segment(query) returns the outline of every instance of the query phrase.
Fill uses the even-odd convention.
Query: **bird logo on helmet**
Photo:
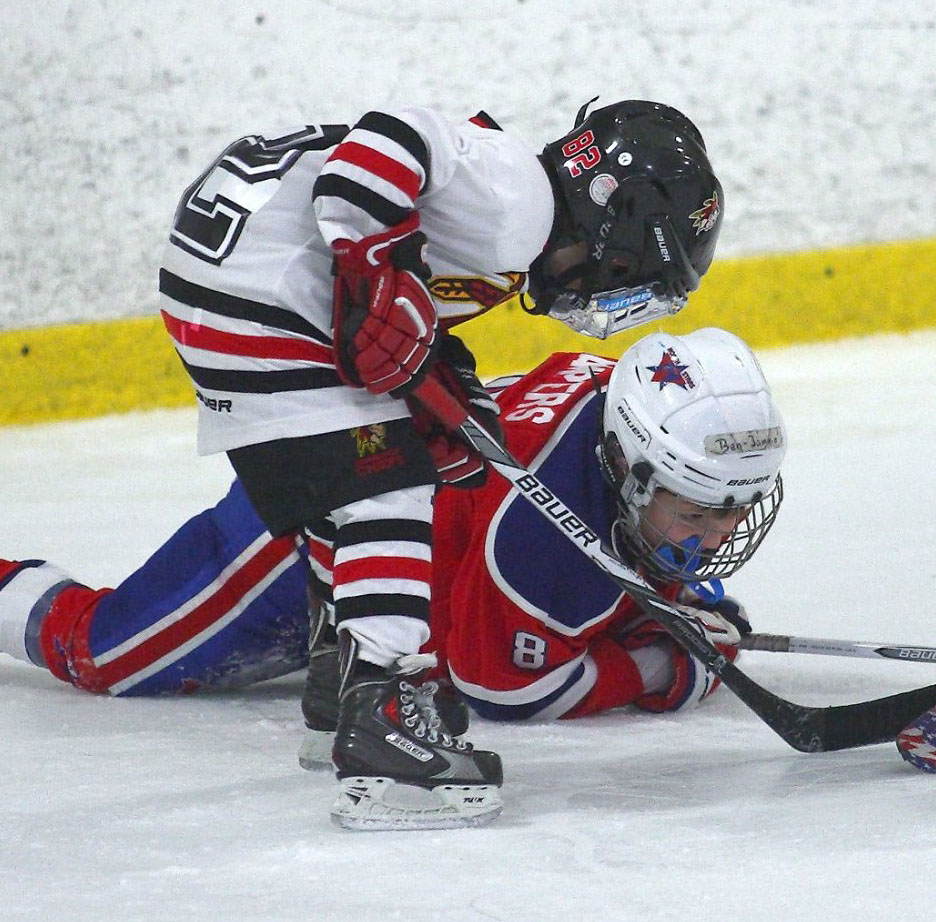
[[[786,448],[785,428],[755,355],[742,340],[724,330],[705,328],[681,337],[658,333],[642,338],[622,355],[610,377],[602,415],[602,436],[597,452],[604,476],[615,492],[618,509],[612,536],[616,547],[657,577],[693,583],[728,576],[750,558],[774,523],[783,495],[780,467]],[[692,522],[679,539],[663,525],[654,504],[667,506],[682,524]]]
[[[579,110],[573,130],[545,147],[540,157],[552,183],[557,202],[557,215],[549,242],[530,270],[530,290],[535,303],[530,312],[550,314],[578,331],[600,338],[679,311],[711,264],[723,216],[723,192],[710,164],[702,136],[694,124],[678,110],[660,103],[633,100],[615,103],[586,114],[589,102]]]
[[[712,196],[703,203],[702,207],[695,211],[690,213],[689,217],[695,230],[697,235],[710,231],[716,226],[720,216],[720,210],[718,196],[717,192],[713,192]]]

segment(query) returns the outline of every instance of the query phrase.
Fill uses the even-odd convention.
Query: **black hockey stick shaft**
[[[936,663],[936,647],[817,638],[755,632],[742,637],[739,646],[743,649],[768,652],[798,653],[823,655]]]
[[[719,678],[750,709],[792,747],[803,752],[831,751],[891,741],[907,724],[936,703],[936,685],[855,704],[820,707],[803,706],[786,700],[761,687],[718,651],[686,617],[665,600],[633,570],[625,565],[553,492],[497,442],[438,381],[428,376],[413,393],[423,406],[453,431],[458,430],[512,486],[602,571],[663,626],[679,644]]]

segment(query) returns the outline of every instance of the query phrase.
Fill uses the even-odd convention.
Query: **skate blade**
[[[298,760],[301,767],[306,770],[313,771],[320,771],[324,769],[332,769],[332,751],[335,732],[331,731],[307,730],[306,735],[303,740],[298,753]]]
[[[403,830],[436,830],[482,826],[496,818],[503,811],[499,789],[492,785],[440,785],[430,790],[413,785],[398,783],[387,777],[349,777],[341,781],[341,790],[331,812],[332,822],[343,828],[360,831]]]

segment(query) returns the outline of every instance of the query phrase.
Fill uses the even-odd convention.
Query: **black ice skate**
[[[388,829],[439,829],[481,825],[494,819],[503,809],[498,789],[502,783],[502,768],[498,754],[477,750],[454,734],[442,721],[435,703],[436,682],[418,684],[419,673],[435,664],[434,654],[402,657],[388,670],[355,658],[356,644],[349,632],[341,632],[339,656],[346,679],[342,684],[338,720],[332,756],[342,789],[332,809],[332,820],[344,828],[373,830]]]
[[[310,660],[301,704],[307,732],[300,747],[298,758],[300,766],[307,770],[314,771],[332,767],[332,751],[338,716],[339,671],[336,629],[328,622],[326,606],[310,607]],[[469,709],[449,682],[441,681],[435,696],[435,704],[443,723],[454,737],[460,736],[467,731],[469,723]]]
[[[334,626],[330,622],[330,606],[318,599],[310,589],[308,596],[310,624],[310,636],[309,643],[310,657],[301,706],[304,719],[308,730],[300,747],[298,757],[301,768],[315,770],[331,767],[331,753],[338,716],[339,669],[338,664],[337,637]]]
[[[308,771],[332,767],[331,756],[338,716],[338,696],[339,674],[337,645],[333,642],[324,642],[310,652],[310,660],[301,705],[307,731],[300,747],[298,758],[300,766]]]

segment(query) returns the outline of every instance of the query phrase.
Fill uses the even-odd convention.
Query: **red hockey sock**
[[[99,601],[113,590],[107,589],[93,590],[78,584],[64,590],[57,596],[41,624],[39,638],[40,646],[48,668],[56,677],[79,688],[94,692],[106,692],[108,687],[102,681],[94,664],[90,650],[88,637],[93,615]]]

